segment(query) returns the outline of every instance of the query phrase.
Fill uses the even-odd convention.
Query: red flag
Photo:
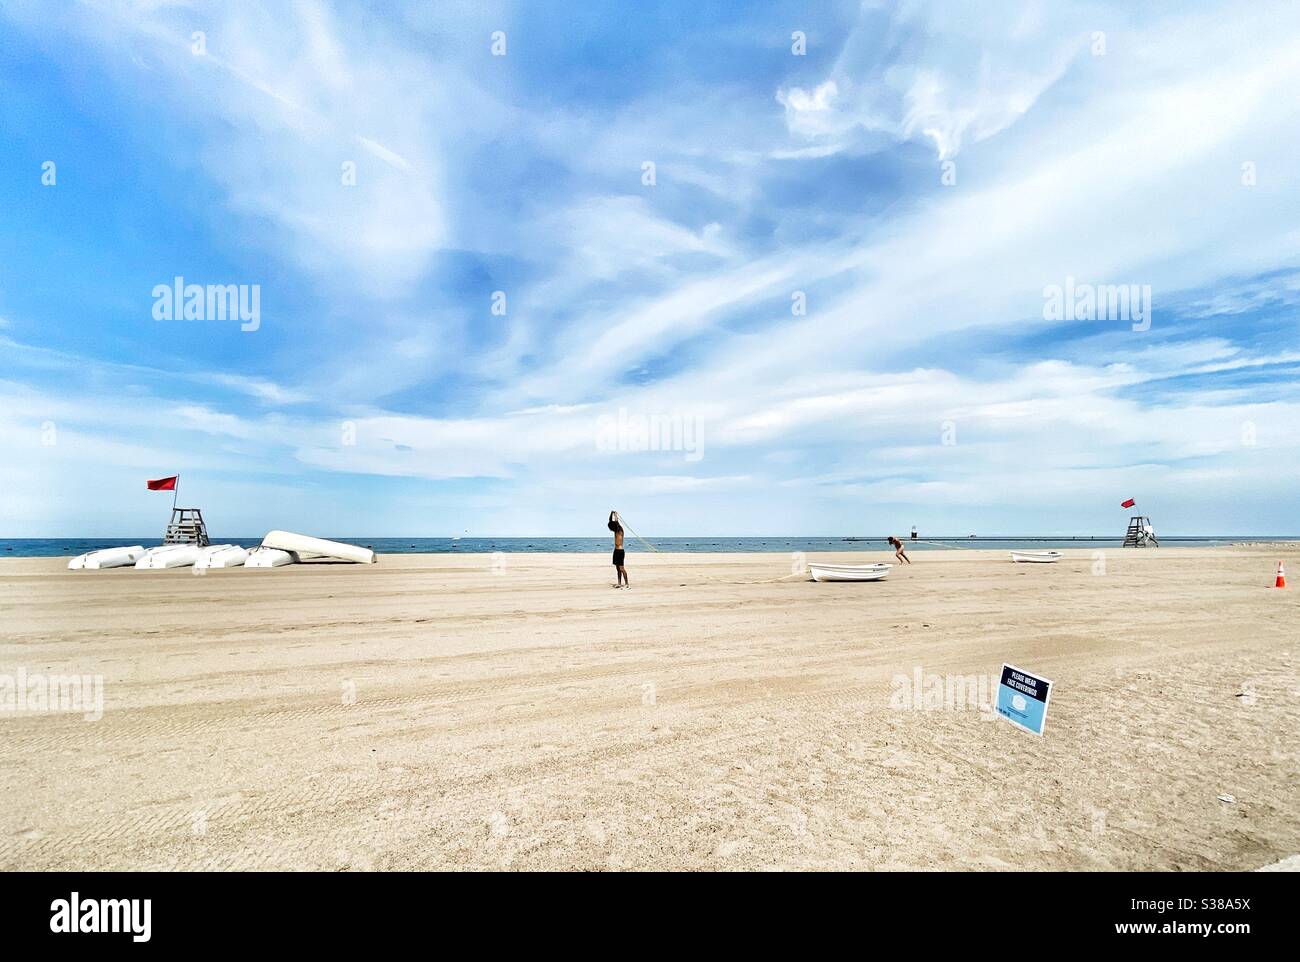
[[[1122,502],[1121,507],[1125,508],[1129,508],[1134,507],[1136,502],[1131,498]]]
[[[160,479],[147,481],[147,489],[156,491],[175,490],[178,476],[174,476]]]

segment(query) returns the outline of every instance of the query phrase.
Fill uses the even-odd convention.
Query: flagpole
[[[173,504],[173,513],[175,512],[177,501],[179,485],[179,480],[180,476],[179,473],[176,477],[176,482],[173,488],[174,493]]]

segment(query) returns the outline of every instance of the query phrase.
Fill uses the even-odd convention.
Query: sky
[[[644,535],[809,535],[1122,534],[1131,497],[1162,534],[1300,534],[1300,335],[1300,4],[692,2],[221,2],[7,0],[0,8],[0,537],[136,536],[163,529],[172,500],[144,480],[180,473],[180,504],[200,506],[214,531],[254,536],[276,527],[325,536],[600,536],[612,508]],[[249,313],[223,317],[208,293],[233,284]]]

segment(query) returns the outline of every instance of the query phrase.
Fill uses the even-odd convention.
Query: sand
[[[0,712],[0,869],[997,869],[1244,870],[1275,864],[1299,852],[1300,588],[1272,589],[1279,548],[1109,550],[1100,574],[1090,550],[1069,551],[1057,566],[1013,565],[1002,551],[929,551],[881,584],[820,584],[790,579],[790,555],[630,555],[633,590],[613,591],[606,555],[385,556],[377,566],[313,565],[258,571],[66,572],[63,559],[0,559],[0,672],[102,675],[104,715]],[[1044,737],[1030,735],[972,705],[913,709],[899,703],[914,676],[995,676],[1005,660],[1055,681]],[[818,555],[828,561],[888,560],[887,554]],[[1281,552],[1300,578],[1295,546]]]

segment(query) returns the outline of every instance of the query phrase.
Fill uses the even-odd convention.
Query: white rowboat
[[[1011,555],[1013,562],[1020,563],[1054,563],[1058,561],[1063,557],[1061,553],[1057,551],[1030,551],[1026,552],[1012,551]]]
[[[264,547],[256,547],[248,552],[244,567],[249,568],[272,568],[297,563],[300,558],[294,553],[277,549]]]
[[[229,544],[208,546],[200,550],[199,557],[194,566],[199,570],[205,570],[211,568],[230,568],[243,565],[248,557],[248,551],[239,545]]]
[[[129,566],[135,564],[147,551],[142,545],[102,549],[85,553],[69,560],[68,570],[94,570]]]
[[[321,557],[366,564],[375,563],[376,557],[374,550],[353,545],[282,531],[276,530],[268,533],[262,543],[263,547],[274,548],[293,553],[301,557]]]
[[[887,577],[893,565],[880,563],[864,565],[844,565],[809,563],[812,580],[819,582],[842,582],[879,581]]]
[[[198,559],[201,548],[197,545],[191,544],[180,544],[178,545],[165,545],[151,549],[135,563],[136,569],[162,569],[193,566]]]

